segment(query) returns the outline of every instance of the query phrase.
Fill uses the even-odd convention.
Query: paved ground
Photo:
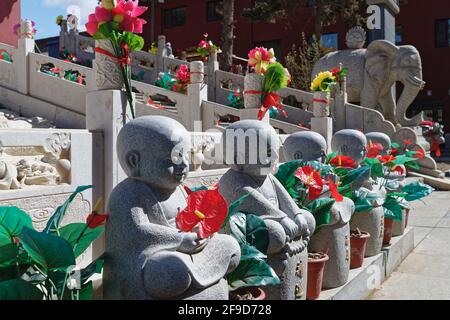
[[[422,201],[416,201],[410,215],[410,225],[414,226],[415,244],[415,249],[402,263],[398,268],[383,284],[381,288],[372,295],[370,299],[378,300],[417,299],[427,299],[450,300],[450,192],[436,192]]]

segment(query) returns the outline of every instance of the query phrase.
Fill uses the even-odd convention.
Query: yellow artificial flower
[[[61,25],[63,20],[63,16],[62,15],[58,15],[60,16],[57,16],[56,21],[56,23],[59,27]]]
[[[328,91],[329,89],[329,85],[331,83],[336,81],[336,77],[335,76],[334,77],[332,72],[326,71],[327,72],[322,72],[317,75],[313,81],[310,89],[313,91]],[[328,84],[327,86],[324,86],[324,84]]]
[[[249,52],[249,57],[248,64],[253,67],[254,67],[256,72],[259,74],[264,74],[266,71],[268,66],[276,62],[276,59],[274,49],[272,48],[269,50],[265,49],[267,48],[257,47]]]

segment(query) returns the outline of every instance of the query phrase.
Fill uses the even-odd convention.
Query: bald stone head
[[[336,152],[340,155],[351,157],[356,163],[360,164],[364,158],[366,153],[367,140],[365,135],[361,132],[357,130],[349,129],[345,129],[339,131],[335,133],[332,139],[332,152]]]
[[[321,135],[315,132],[311,131],[303,131],[294,133],[288,136],[283,145],[283,150],[286,161],[302,160],[305,161],[316,161],[323,162],[326,156],[327,150],[327,144],[325,138]]]
[[[178,122],[170,118],[159,116],[144,116],[136,119],[126,124],[119,133],[117,143],[117,153],[120,164],[128,177],[143,181],[148,184],[157,189],[164,190],[170,190],[174,189],[182,183],[187,176],[189,169],[189,161],[191,145],[189,132]]]
[[[386,155],[390,152],[391,148],[391,140],[389,136],[384,133],[380,132],[373,132],[366,134],[366,136],[369,145],[372,143],[378,143],[382,145],[384,150],[379,152],[380,155]]]
[[[277,133],[268,123],[257,120],[243,120],[234,123],[227,128],[222,136],[224,149],[225,163],[230,166],[232,170],[242,172],[254,176],[265,176],[273,172],[279,160],[279,149],[280,145]]]

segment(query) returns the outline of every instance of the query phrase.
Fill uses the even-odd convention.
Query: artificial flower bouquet
[[[204,38],[198,45],[197,48],[197,52],[204,60],[208,58],[212,52],[219,52],[220,50],[218,46],[214,44],[211,40],[208,39],[209,36],[208,33],[203,34]]]
[[[113,48],[113,53],[101,48],[96,48],[96,53],[105,55],[115,60],[120,67],[121,73],[125,86],[128,100],[133,118],[135,117],[134,113],[132,89],[131,84],[131,67],[130,69],[131,58],[130,54],[135,51],[140,51],[144,45],[144,39],[136,34],[143,33],[143,25],[147,22],[139,17],[148,9],[139,5],[139,0],[102,0],[101,5],[97,6],[94,13],[89,15],[89,20],[86,26],[87,32],[96,40],[109,40]]]

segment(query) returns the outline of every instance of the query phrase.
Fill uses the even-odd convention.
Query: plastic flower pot
[[[307,300],[316,300],[320,295],[322,287],[323,277],[324,270],[325,264],[329,259],[328,255],[324,253],[310,253],[308,257],[307,282]]]
[[[246,288],[241,288],[236,290],[231,293],[230,294],[230,300],[264,300],[266,299],[266,295],[264,290],[258,287],[244,287]]]
[[[383,244],[385,245],[389,245],[391,241],[392,237],[392,232],[394,220],[393,219],[385,218],[384,221],[384,233]]]
[[[351,269],[360,268],[362,265],[364,260],[366,248],[367,241],[370,237],[370,234],[367,232],[358,230],[351,230],[350,246],[351,248],[350,267]]]

